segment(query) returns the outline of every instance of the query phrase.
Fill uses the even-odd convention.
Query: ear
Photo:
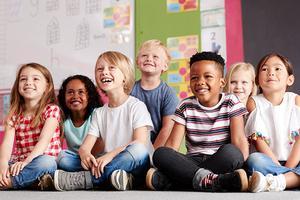
[[[287,86],[289,86],[293,85],[295,79],[294,75],[290,75],[287,80]]]
[[[165,64],[162,70],[164,72],[168,70],[168,64]]]
[[[224,78],[220,78],[220,88],[224,88],[226,84],[226,82]]]

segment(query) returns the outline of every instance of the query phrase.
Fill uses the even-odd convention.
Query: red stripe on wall
[[[244,61],[244,57],[243,38],[242,21],[242,17],[241,0],[225,0],[225,7],[226,29],[226,49],[227,59],[226,66],[227,68],[232,64],[236,62]]]

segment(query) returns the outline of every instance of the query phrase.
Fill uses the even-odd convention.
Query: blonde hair
[[[244,70],[242,71],[247,72],[250,74],[252,83],[253,85],[252,90],[250,94],[250,96],[253,96],[257,94],[257,86],[255,80],[255,70],[253,65],[249,63],[242,62],[238,62],[231,65],[229,70],[226,74],[225,78],[226,82],[224,89],[225,92],[230,92],[230,90],[229,88],[233,73],[239,70]]]
[[[103,53],[98,57],[96,64],[96,67],[100,58],[104,60],[108,63],[120,69],[122,72],[125,78],[124,88],[124,92],[129,95],[131,91],[135,82],[134,69],[134,68],[129,58],[123,54],[119,52],[113,51],[108,51]]]
[[[139,55],[142,49],[149,48],[162,48],[164,50],[167,60],[166,60],[168,65],[171,59],[171,57],[168,49],[161,41],[156,39],[151,39],[153,40],[148,40],[143,43],[140,47],[138,52],[138,56]]]
[[[47,82],[48,86],[47,85],[45,92],[44,90],[44,94],[39,101],[38,107],[35,111],[33,120],[31,124],[34,127],[38,126],[42,121],[42,113],[47,105],[48,104],[57,102],[55,93],[54,88],[53,80],[51,74],[47,68],[39,64],[35,63],[29,63],[21,66],[18,70],[16,75],[16,79],[13,85],[11,92],[10,103],[10,107],[6,120],[6,125],[8,125],[8,121],[15,115],[21,115],[25,110],[25,102],[24,98],[20,95],[19,91],[19,87],[20,75],[23,69],[28,68],[32,68],[37,70],[41,72],[45,78]]]

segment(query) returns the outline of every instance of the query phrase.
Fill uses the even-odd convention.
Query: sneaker
[[[146,184],[147,188],[151,189],[152,190],[156,190],[161,191],[168,190],[172,187],[172,183],[167,176],[162,173],[156,169],[152,168],[150,168],[147,173],[146,178]]]
[[[128,173],[124,170],[119,169],[114,171],[113,172],[110,177],[111,183],[112,185],[116,190],[123,191],[132,189],[133,179],[133,178],[132,174]]]
[[[56,190],[61,191],[78,190],[89,189],[93,188],[92,179],[92,178],[89,171],[71,172],[66,172],[62,170],[56,170],[54,176],[54,185]]]
[[[255,193],[259,192],[272,191],[282,191],[285,189],[286,185],[285,178],[282,174],[277,176],[273,176],[272,174],[268,174],[265,176],[261,173],[255,170],[249,180],[249,191]]]
[[[218,189],[219,187],[221,191],[238,192],[244,192],[248,190],[248,178],[246,173],[245,170],[241,169],[238,169],[231,173],[222,174],[218,175],[218,176],[214,184],[218,185]]]
[[[52,176],[50,174],[46,174],[42,176],[39,179],[38,188],[43,191],[51,191],[55,190],[54,183]]]
[[[247,191],[248,187],[248,180],[246,172],[242,169],[235,170],[235,171],[231,173],[221,174],[215,174],[208,170],[201,168],[196,173],[193,181],[193,185],[194,189],[202,191],[215,192],[221,191],[226,192],[232,192]]]

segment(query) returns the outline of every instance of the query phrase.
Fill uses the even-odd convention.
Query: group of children
[[[292,64],[283,56],[273,53],[262,58],[258,65],[255,73],[254,67],[248,63],[237,63],[231,66],[224,78],[225,60],[219,55],[212,52],[202,52],[194,54],[190,59],[190,87],[193,95],[179,102],[174,90],[161,80],[161,74],[167,70],[170,56],[166,47],[158,40],[150,40],[143,43],[139,50],[136,61],[138,67],[141,72],[141,79],[135,82],[134,67],[126,56],[119,52],[112,51],[104,52],[98,57],[95,68],[95,78],[98,88],[108,96],[108,102],[103,103],[94,84],[88,77],[81,75],[71,76],[64,80],[59,91],[57,102],[51,73],[44,67],[36,63],[25,64],[19,69],[11,93],[10,109],[5,122],[5,133],[0,149],[0,189],[19,189],[28,188],[46,190],[56,189],[61,191],[112,188],[118,190],[140,189],[146,187],[153,190],[189,190],[214,192],[219,191],[249,191],[253,192],[272,191],[279,191],[300,186],[300,144],[298,139],[300,124],[299,95],[287,91],[294,81]],[[179,152],[180,145],[185,138],[187,153]],[[62,137],[66,140],[68,149],[61,150]]]

